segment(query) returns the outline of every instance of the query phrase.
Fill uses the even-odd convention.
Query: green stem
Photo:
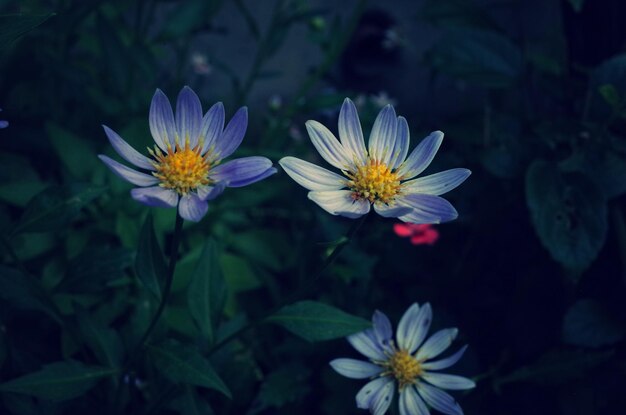
[[[329,266],[333,264],[336,259],[347,245],[348,246],[369,215],[365,214],[352,225],[342,242],[335,247],[331,254],[327,256],[322,265],[313,277],[309,280],[308,284],[302,287],[292,295],[258,319],[252,321],[233,333],[212,346],[208,353],[210,355],[214,353],[222,347],[234,339],[253,328],[263,323],[265,319],[273,314],[284,306],[302,298],[311,290],[322,276]]]

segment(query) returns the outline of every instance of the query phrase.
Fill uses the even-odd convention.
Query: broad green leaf
[[[0,384],[0,391],[25,394],[37,397],[45,400],[60,401],[72,399],[81,396],[95,386],[98,381],[103,378],[119,372],[115,369],[100,367],[90,367],[76,361],[69,360],[45,365],[40,371],[25,375],[7,382]]]
[[[39,193],[50,185],[46,183],[38,180],[31,180],[27,181],[17,181],[0,184],[0,200],[19,207],[23,207],[27,205],[28,201],[32,199],[35,195]]]
[[[575,303],[567,312],[564,319],[563,328],[563,342],[577,346],[592,347],[600,347],[614,344],[622,340],[625,335],[624,325],[612,317],[602,304],[592,299],[584,299]]]
[[[196,392],[195,388],[191,386],[187,386],[182,394],[173,401],[171,405],[172,409],[176,410],[181,415],[213,415],[214,413],[208,403]]]
[[[132,265],[134,257],[133,252],[125,248],[118,248],[110,249],[103,247],[87,249],[70,261],[65,277],[57,287],[57,291],[74,292],[85,292],[100,291],[107,286],[107,284],[124,276],[124,270]]]
[[[518,47],[506,37],[497,33],[479,30],[463,29],[454,29],[448,31],[444,37],[425,55],[426,62],[434,69],[454,77],[479,84],[491,88],[504,88],[509,87],[518,80],[522,70],[522,54]]]
[[[83,339],[100,363],[108,367],[120,367],[122,360],[124,351],[120,337],[117,332],[92,317],[87,310],[81,307],[75,307],[78,324]]]
[[[14,42],[22,36],[40,25],[54,15],[54,13],[48,14],[14,14],[0,15],[0,53],[11,47]]]
[[[220,259],[218,250],[214,241],[209,239],[206,243],[190,282],[187,295],[187,300],[190,312],[200,331],[211,344],[214,339],[214,331],[224,306],[226,298],[226,290],[219,260]]]
[[[140,235],[135,265],[138,276],[141,281],[155,296],[160,301],[162,292],[162,285],[165,281],[167,272],[166,263],[159,245],[154,231],[152,215],[148,214],[142,228]]]
[[[575,173],[566,175],[559,171],[557,167],[544,161],[536,161],[530,166],[526,176],[526,197],[535,229],[542,243],[554,259],[570,270],[579,273],[585,270],[597,256],[605,241],[607,230],[607,211],[604,196],[593,183],[582,174]]]
[[[160,372],[172,381],[213,389],[218,391],[230,398],[231,394],[229,390],[212,367],[211,363],[194,348],[189,346],[186,346],[174,340],[169,340],[159,345],[149,345],[148,348],[154,359],[155,364]]]
[[[15,307],[26,309],[42,311],[47,314],[60,324],[61,319],[54,305],[50,300],[48,295],[37,280],[14,269],[0,265],[0,299],[8,302]]]
[[[273,315],[267,318],[267,321],[273,323],[280,325],[294,334],[312,342],[327,340],[344,337],[364,330],[371,327],[371,323],[364,319],[346,313],[334,307],[325,304],[312,301],[302,301],[284,307]]]
[[[28,204],[13,233],[14,234],[22,232],[50,232],[63,229],[79,214],[81,209],[104,192],[106,188],[77,183],[63,186],[53,186],[36,195]]]
[[[86,140],[52,123],[46,124],[46,130],[52,146],[63,164],[76,179],[87,180],[90,178],[94,168],[96,157],[96,153]]]

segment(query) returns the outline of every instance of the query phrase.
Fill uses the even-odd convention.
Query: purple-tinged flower
[[[321,155],[328,163],[341,170],[342,176],[311,163],[294,157],[284,157],[279,162],[283,168],[296,182],[309,190],[308,197],[329,213],[350,218],[357,218],[369,212],[372,204],[377,213],[385,217],[396,217],[405,222],[414,223],[439,223],[456,219],[458,214],[454,207],[446,200],[438,196],[456,188],[472,173],[468,169],[457,168],[414,179],[428,167],[438,150],[443,139],[443,133],[439,131],[431,133],[408,155],[409,145],[409,127],[404,117],[397,117],[392,106],[388,105],[381,110],[375,121],[369,139],[369,145],[367,150],[356,108],[350,99],[346,98],[339,114],[339,140],[320,122],[309,120],[306,125],[311,141]]]
[[[0,120],[0,129],[1,129],[5,128],[9,126],[9,122],[5,120]],[[0,109],[1,112],[3,110],[1,109]]]
[[[153,98],[149,116],[150,131],[156,144],[153,150],[149,148],[150,158],[139,153],[110,128],[103,126],[110,143],[121,157],[138,168],[147,170],[149,174],[134,170],[103,155],[98,156],[116,175],[139,187],[131,190],[131,196],[141,203],[155,207],[177,207],[181,218],[192,221],[199,221],[208,211],[208,202],[221,194],[226,187],[242,187],[259,181],[277,172],[268,158],[255,156],[236,159],[220,164],[223,159],[231,155],[240,146],[247,127],[247,108],[241,107],[224,129],[225,116],[223,103],[216,103],[203,116],[199,97],[186,85],[178,95],[175,118],[168,98],[158,88]]]
[[[462,409],[452,396],[441,389],[464,390],[474,388],[475,384],[472,380],[456,375],[444,374],[436,372],[454,365],[461,358],[467,346],[446,358],[432,361],[448,348],[459,331],[455,328],[441,330],[426,339],[432,318],[432,311],[428,302],[421,307],[416,302],[405,312],[398,325],[394,343],[391,323],[385,314],[377,310],[373,316],[373,328],[350,336],[348,340],[355,349],[370,360],[366,361],[344,358],[336,359],[330,362],[331,367],[340,374],[349,378],[370,380],[356,395],[357,408],[369,409],[372,415],[383,415],[389,409],[396,387],[399,393],[399,415],[430,415],[428,407],[448,415],[463,415]]]

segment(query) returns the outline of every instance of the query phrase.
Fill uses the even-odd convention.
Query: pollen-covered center
[[[358,167],[355,172],[346,173],[349,178],[348,185],[353,192],[354,199],[368,199],[370,202],[381,201],[388,204],[399,192],[400,188],[400,181],[398,175],[390,170],[387,165],[378,161],[372,159],[368,159],[367,163]]]
[[[400,389],[407,385],[415,383],[416,380],[423,372],[421,365],[416,359],[405,350],[396,350],[386,363],[390,374],[396,378]]]
[[[154,165],[156,169],[152,174],[161,181],[160,186],[174,190],[180,195],[184,195],[199,187],[210,183],[208,176],[210,168],[210,164],[207,160],[208,153],[203,156],[201,154],[201,144],[193,148],[186,144],[184,148],[177,145],[173,148],[169,146],[164,154],[157,146],[154,151],[150,150],[151,155],[155,158]]]

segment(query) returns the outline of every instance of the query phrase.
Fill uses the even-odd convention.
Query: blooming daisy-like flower
[[[443,134],[439,131],[431,133],[407,156],[409,148],[409,128],[405,118],[397,116],[392,106],[388,105],[380,111],[373,126],[366,149],[358,114],[352,101],[346,98],[342,106],[339,117],[339,140],[324,126],[318,122],[309,120],[306,126],[312,142],[322,157],[331,165],[341,170],[342,176],[311,163],[292,157],[284,157],[279,162],[283,168],[296,182],[309,190],[308,197],[329,213],[355,219],[369,212],[372,204],[377,213],[385,217],[396,217],[405,222],[414,223],[440,223],[455,219],[459,215],[450,202],[438,196],[455,188],[467,178],[471,172],[462,168],[448,170],[420,178],[413,179],[425,170],[432,161],[442,142]]]
[[[178,95],[175,118],[168,98],[158,88],[153,98],[149,116],[150,130],[156,145],[148,151],[151,157],[147,157],[139,153],[110,128],[103,126],[111,145],[124,160],[149,173],[136,171],[104,155],[98,156],[118,176],[139,187],[131,190],[131,196],[141,203],[155,207],[177,207],[181,218],[192,221],[199,221],[208,211],[208,202],[221,194],[226,187],[241,187],[261,180],[277,172],[268,158],[255,156],[236,159],[220,164],[223,159],[231,155],[240,146],[247,127],[247,109],[243,107],[239,109],[224,129],[225,116],[223,103],[216,103],[203,116],[199,97],[186,85]]]
[[[370,360],[366,361],[344,358],[333,360],[330,364],[335,371],[344,376],[356,379],[371,379],[356,395],[357,408],[368,409],[374,415],[382,415],[388,410],[397,386],[399,393],[399,403],[400,415],[430,415],[428,407],[448,415],[463,415],[462,410],[452,396],[441,389],[462,390],[474,388],[476,383],[464,377],[436,372],[453,365],[461,358],[467,345],[449,357],[432,361],[448,348],[459,331],[455,328],[444,329],[435,333],[425,341],[432,318],[432,310],[428,303],[420,307],[416,302],[404,314],[399,323],[394,342],[391,323],[385,314],[376,311],[373,316],[373,328],[350,336],[348,340],[355,349]]]

